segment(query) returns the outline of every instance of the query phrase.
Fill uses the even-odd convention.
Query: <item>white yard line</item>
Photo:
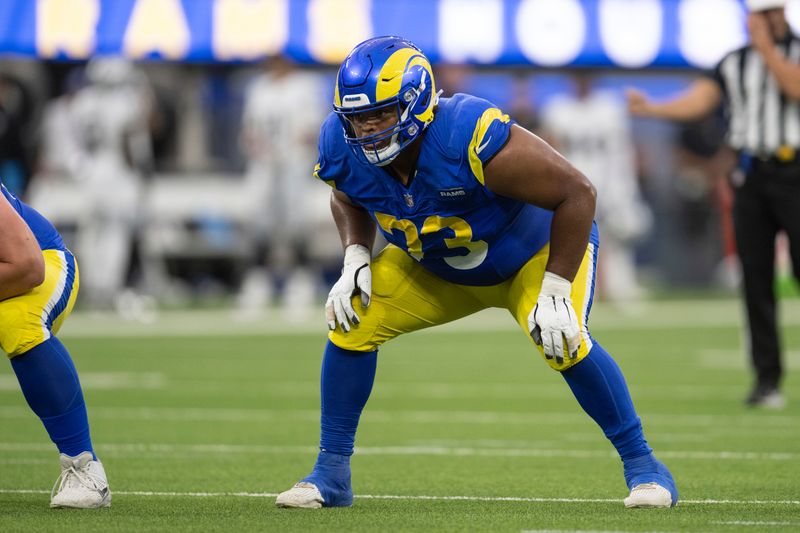
[[[567,530],[555,529],[549,529],[545,530],[523,530],[519,533],[630,533],[629,531],[619,530],[575,530],[571,529]],[[644,531],[640,533],[676,533],[678,532],[656,531]]]
[[[499,457],[590,458],[604,458],[617,459],[616,453],[611,451],[591,450],[529,448],[481,448],[462,446],[364,446],[355,448],[358,455],[393,456]],[[121,455],[156,454],[168,454],[181,455],[189,453],[204,454],[244,454],[261,455],[302,454],[315,455],[319,449],[315,446],[290,445],[282,446],[263,445],[203,444],[185,444],[102,443],[96,447],[101,454]],[[800,457],[798,453],[741,452],[723,451],[659,451],[659,457],[665,458],[699,460],[778,461],[797,461]],[[48,443],[24,443],[0,442],[0,451],[53,451],[53,446]]]
[[[472,501],[495,502],[550,503],[621,503],[621,499],[603,498],[547,498],[504,496],[491,497],[487,496],[447,495],[442,496],[430,495],[380,495],[356,494],[355,499],[396,500],[438,501]],[[267,498],[277,497],[278,493],[270,492],[189,492],[167,491],[122,491],[114,490],[114,496],[175,497],[191,497],[202,498],[225,497]],[[705,499],[701,500],[679,500],[681,505],[800,505],[800,500],[724,500]],[[30,489],[0,489],[0,493],[11,494],[49,494],[50,490]]]
[[[433,381],[406,383],[391,381],[378,381],[372,393],[372,398],[414,398],[440,400],[447,399],[472,399],[476,398],[491,399],[518,400],[562,397],[566,399],[572,398],[568,388],[561,382],[538,384],[523,382],[458,383]],[[81,383],[84,389],[120,390],[125,389],[146,389],[197,390],[226,392],[237,387],[232,380],[222,381],[215,379],[188,379],[182,376],[172,379],[159,372],[80,372]],[[632,394],[650,399],[677,400],[706,400],[710,398],[739,401],[744,391],[741,385],[706,384],[701,387],[687,384],[673,383],[662,385],[630,386]],[[263,382],[263,397],[288,398],[306,398],[319,396],[319,379],[290,381]],[[0,374],[0,391],[19,391],[19,385],[15,375],[10,374]],[[797,352],[797,359],[800,364],[800,352]],[[739,365],[744,368],[743,358]]]
[[[153,390],[166,388],[167,382],[165,374],[157,372],[81,372],[80,377],[81,384],[84,389],[113,390],[133,389],[138,390]],[[0,391],[14,391],[19,390],[19,384],[14,374],[1,374],[0,379]]]
[[[0,458],[0,464],[8,464],[13,465],[26,464],[53,464],[53,459],[37,458]]]
[[[724,525],[754,526],[800,526],[800,522],[796,521],[795,522],[783,521],[715,521],[711,524]]]
[[[127,407],[92,407],[89,411],[90,418],[110,420],[132,420],[162,422],[203,422],[256,423],[283,420],[306,423],[319,423],[319,410],[215,408]],[[387,411],[366,409],[362,417],[364,423],[415,424],[513,425],[572,425],[589,421],[585,414],[577,410],[569,412],[538,412],[456,411],[437,410],[415,411]],[[778,430],[783,434],[791,434],[800,431],[800,417],[784,414],[743,412],[739,414],[718,415],[706,414],[643,414],[642,418],[650,425],[665,426],[679,426],[683,431],[687,427],[707,429],[729,428],[733,430],[754,429],[761,431]],[[24,406],[0,406],[0,419],[27,419],[34,415]]]

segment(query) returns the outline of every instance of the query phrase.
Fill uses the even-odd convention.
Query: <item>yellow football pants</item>
[[[73,308],[79,287],[79,275],[77,263],[69,251],[53,250],[43,250],[45,265],[45,280],[41,285],[21,295],[0,301],[0,347],[10,358],[24,353],[47,340],[58,331],[62,324]]]
[[[339,327],[328,335],[330,339],[339,348],[355,351],[372,351],[398,335],[449,322],[490,307],[507,308],[529,339],[528,317],[537,301],[549,253],[547,245],[535,255],[513,276],[501,284],[490,286],[470,286],[451,283],[432,274],[396,246],[389,245],[372,261],[372,299],[368,308],[363,308],[359,297],[353,297],[354,308],[361,319],[360,324],[353,326],[350,332],[344,334]],[[576,359],[565,358],[561,366],[553,359],[545,359],[552,368],[563,371],[582,360],[592,348],[592,341],[587,328],[587,323],[595,286],[596,245],[590,243],[572,285],[571,299],[581,330],[581,345]],[[543,347],[537,346],[540,354],[544,357]]]

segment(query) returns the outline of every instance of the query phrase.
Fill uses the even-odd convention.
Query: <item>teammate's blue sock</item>
[[[302,480],[315,484],[322,495],[325,506],[348,506],[352,504],[352,494],[349,463],[354,449],[354,441],[360,416],[371,392],[376,372],[377,360],[377,351],[367,352],[358,352],[342,349],[328,341],[324,355],[321,374],[321,423],[320,452],[312,474]]]
[[[67,350],[57,338],[53,337],[21,355],[11,358],[11,363],[27,402],[36,415],[40,417],[50,437],[60,452],[70,456],[76,456],[85,451],[90,451],[94,456],[85,404],[77,372]]]
[[[652,451],[644,437],[640,419],[636,413],[628,388],[621,370],[611,356],[595,341],[592,349],[585,359],[562,373],[573,393],[584,410],[594,419],[617,450],[624,464],[625,478],[629,488],[641,483],[656,482],[671,491],[674,505],[678,497],[678,492],[669,470],[653,456]]]

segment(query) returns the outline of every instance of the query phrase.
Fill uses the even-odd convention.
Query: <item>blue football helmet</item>
[[[342,122],[346,141],[359,159],[374,165],[383,166],[391,162],[400,152],[421,135],[424,129],[432,122],[438,98],[430,63],[420,49],[410,42],[398,37],[386,36],[369,39],[357,45],[344,60],[338,72],[334,98],[334,110]],[[358,137],[353,121],[376,119],[388,119],[388,113],[396,114],[396,122],[385,130]]]

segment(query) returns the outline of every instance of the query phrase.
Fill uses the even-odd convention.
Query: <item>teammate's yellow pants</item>
[[[0,301],[0,347],[10,358],[24,353],[47,340],[56,333],[73,308],[79,287],[79,271],[74,257],[69,251],[53,250],[43,250],[45,265],[45,280],[41,285],[21,295]]]

